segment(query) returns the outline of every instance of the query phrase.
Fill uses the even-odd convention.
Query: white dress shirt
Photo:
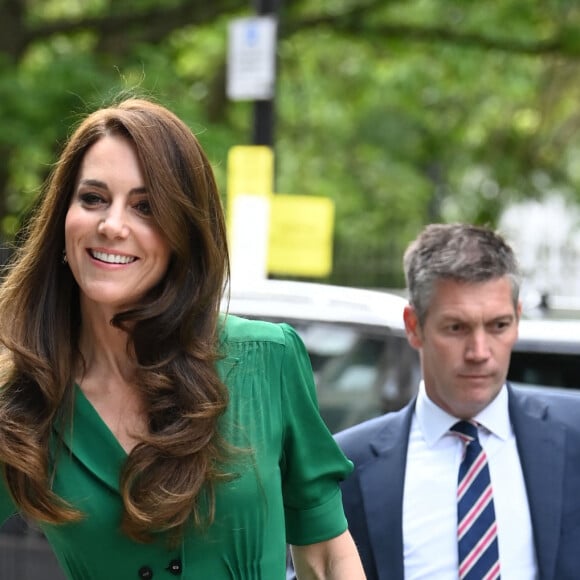
[[[463,452],[463,444],[459,437],[449,434],[449,429],[458,419],[448,414],[429,399],[421,382],[411,427],[406,467],[403,504],[403,528],[405,580],[458,580],[457,530],[457,508],[456,495],[458,472]],[[516,445],[516,440],[509,418],[507,389],[504,385],[497,397],[480,413],[474,418],[480,424],[479,437],[488,459],[498,531],[498,544],[502,580],[533,580],[539,577],[533,541],[531,521],[525,485]]]

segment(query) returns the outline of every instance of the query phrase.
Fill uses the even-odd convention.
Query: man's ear
[[[415,310],[411,305],[407,305],[404,309],[403,315],[406,333],[409,344],[416,349],[420,349],[422,346],[422,333],[418,318]]]
[[[516,337],[519,337],[519,321],[521,320],[522,310],[522,303],[523,302],[519,301],[518,302],[516,310],[516,328],[517,334],[516,332]]]

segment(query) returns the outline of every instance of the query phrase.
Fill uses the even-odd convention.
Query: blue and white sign
[[[229,26],[227,73],[227,97],[233,100],[268,100],[273,98],[275,90],[277,19],[272,16],[258,16],[260,17],[242,18],[234,20]]]

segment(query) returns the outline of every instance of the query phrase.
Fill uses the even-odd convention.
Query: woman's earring
[[[62,256],[61,260],[62,264],[67,264],[68,262],[66,251],[64,248],[62,252]]]

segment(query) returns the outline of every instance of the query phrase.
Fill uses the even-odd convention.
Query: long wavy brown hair
[[[223,210],[210,164],[194,134],[176,115],[152,101],[132,98],[90,114],[72,135],[57,162],[0,289],[0,342],[4,347],[0,363],[0,457],[8,487],[22,512],[36,521],[60,524],[80,519],[83,514],[52,492],[50,482],[53,469],[58,469],[58,458],[51,457],[53,427],[56,421],[70,421],[75,365],[83,362],[78,347],[80,324],[79,289],[67,265],[62,264],[65,219],[83,158],[90,147],[105,135],[121,135],[135,145],[155,220],[173,251],[166,277],[136,307],[115,316],[111,323],[127,331],[136,361],[136,380],[145,404],[148,432],[130,453],[119,480],[124,506],[122,525],[124,532],[137,541],[148,541],[154,533],[165,531],[177,541],[190,521],[200,526],[213,520],[215,485],[230,476],[224,466],[231,451],[217,428],[229,397],[214,368],[218,352],[217,328],[220,299],[230,273]]]

